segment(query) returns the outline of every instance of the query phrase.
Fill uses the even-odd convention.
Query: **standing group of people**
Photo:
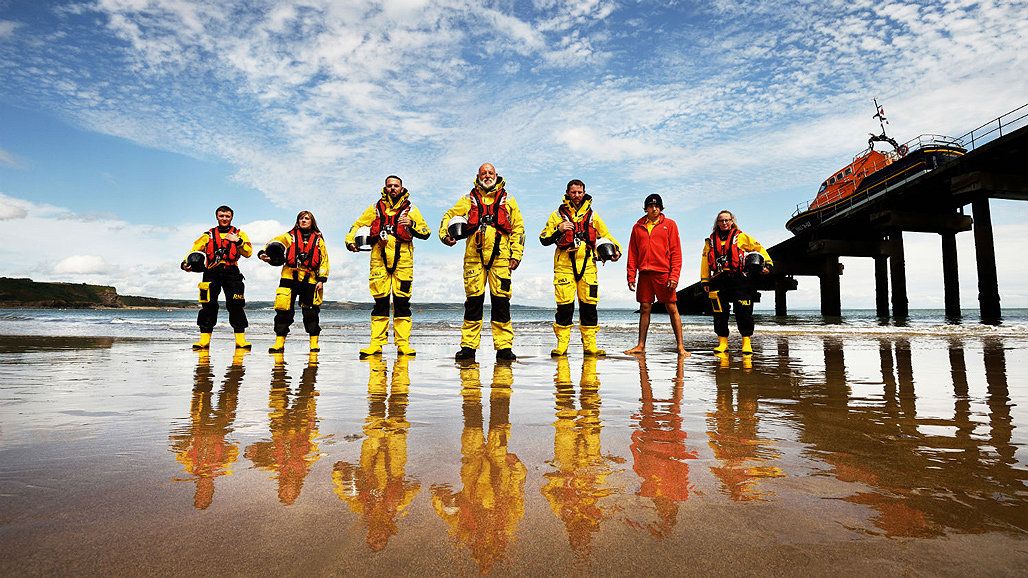
[[[510,312],[511,274],[521,263],[525,246],[524,221],[517,203],[492,165],[487,162],[480,167],[471,190],[444,214],[437,235],[447,247],[464,240],[463,276],[466,299],[457,360],[474,360],[480,343],[487,284],[489,289],[491,330],[497,360],[515,360]],[[398,176],[387,176],[380,198],[356,219],[344,241],[349,251],[371,250],[369,287],[373,300],[370,346],[360,349],[361,358],[380,354],[387,344],[391,308],[393,341],[399,356],[414,356],[417,352],[410,346],[414,239],[429,239],[430,229]],[[550,354],[555,357],[565,356],[570,343],[577,297],[581,340],[585,356],[601,356],[607,353],[597,346],[599,290],[596,261],[619,261],[623,249],[592,207],[592,199],[581,180],[568,182],[561,205],[550,215],[539,237],[542,246],[554,245],[554,291],[557,306],[553,326],[557,344]],[[719,343],[714,352],[724,353],[727,349],[729,311],[734,308],[744,354],[752,353],[753,274],[768,274],[773,263],[759,242],[739,230],[730,211],[720,212],[704,248],[701,264],[701,281],[710,298]],[[326,246],[313,213],[301,210],[292,229],[268,242],[257,257],[283,270],[274,300],[276,341],[268,352],[281,353],[299,301],[311,351],[319,351],[319,314],[330,266]],[[640,305],[639,343],[624,353],[644,354],[653,301],[663,304],[670,316],[679,354],[686,356],[676,292],[682,269],[681,243],[676,223],[664,215],[663,199],[654,193],[644,200],[645,215],[633,226],[627,256],[627,282]],[[203,273],[197,322],[202,336],[193,349],[208,349],[219,309],[218,298],[223,289],[237,348],[247,349],[244,286],[237,260],[252,256],[252,246],[246,234],[232,225],[233,209],[223,205],[216,210],[217,226],[201,234],[180,266],[183,270]]]

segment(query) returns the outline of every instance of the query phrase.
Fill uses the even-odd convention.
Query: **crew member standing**
[[[393,311],[393,337],[399,355],[416,355],[415,351],[409,344],[412,323],[410,304],[413,276],[413,238],[426,239],[430,237],[430,231],[419,210],[410,203],[408,190],[404,188],[399,177],[392,175],[386,178],[380,200],[365,210],[352,226],[345,240],[348,251],[359,252],[355,237],[359,228],[367,227],[373,244],[370,261],[369,290],[375,302],[371,315],[371,338],[369,347],[360,350],[360,356],[365,357],[381,353],[383,345],[387,345],[391,294]]]
[[[627,264],[627,278],[629,290],[635,291],[640,307],[639,336],[638,345],[624,352],[630,354],[644,354],[653,300],[664,304],[670,317],[679,355],[689,356],[683,345],[681,321],[677,306],[676,288],[680,277],[682,258],[679,234],[676,223],[663,214],[664,205],[659,194],[650,194],[644,201],[645,215],[632,227]]]
[[[558,357],[566,355],[572,330],[576,293],[579,301],[579,323],[584,355],[606,355],[605,351],[597,348],[598,316],[597,312],[598,294],[597,268],[593,259],[597,256],[597,240],[608,239],[613,246],[613,262],[621,257],[621,247],[610,233],[602,219],[592,211],[592,197],[585,192],[585,184],[576,178],[568,183],[561,206],[551,214],[540,236],[540,241],[544,246],[555,245],[554,262],[554,290],[557,307],[553,327],[557,340],[557,347],[551,351],[551,356]]]
[[[217,299],[224,288],[226,307],[229,313],[229,322],[235,333],[236,348],[250,349],[251,344],[245,340],[245,330],[249,325],[245,314],[244,279],[238,267],[238,258],[249,258],[252,253],[252,245],[245,233],[231,224],[235,213],[230,207],[222,205],[216,209],[217,226],[203,233],[194,243],[190,253],[181,263],[181,268],[186,271],[202,271],[203,277],[199,287],[199,298],[201,308],[197,316],[197,323],[201,333],[200,340],[192,345],[194,350],[208,350],[212,332],[217,320],[219,306]]]
[[[754,331],[753,302],[755,295],[751,276],[757,274],[768,274],[773,264],[771,258],[759,242],[737,228],[734,216],[730,211],[724,210],[717,215],[712,233],[705,243],[701,263],[701,283],[711,300],[714,328],[720,342],[714,351],[721,354],[727,350],[729,333],[728,320],[731,306],[735,311],[737,328],[742,337],[742,353],[752,354],[751,337]]]
[[[323,296],[323,289],[329,273],[329,258],[324,240],[312,212],[302,210],[298,215],[293,229],[272,239],[258,255],[260,259],[273,265],[282,265],[282,272],[274,303],[275,314],[274,325],[276,340],[268,353],[280,353],[284,351],[285,340],[295,316],[295,302],[299,300],[304,326],[310,337],[310,352],[320,351],[319,338],[321,332],[319,314]]]
[[[486,163],[479,168],[473,189],[446,212],[442,220],[439,237],[446,246],[454,246],[458,239],[448,231],[451,219],[463,220],[467,239],[463,263],[466,300],[462,330],[461,348],[454,357],[458,360],[473,360],[479,347],[483,315],[485,286],[488,281],[490,291],[492,336],[497,360],[514,360],[517,356],[512,352],[513,333],[510,315],[511,273],[520,263],[524,248],[524,226],[521,213],[515,200],[505,189],[505,180],[498,176],[493,165]]]

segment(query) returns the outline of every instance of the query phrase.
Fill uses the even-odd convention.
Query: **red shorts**
[[[676,291],[666,287],[669,280],[669,273],[665,272],[645,271],[639,271],[636,289],[637,302],[642,303],[653,303],[655,298],[658,303],[675,303],[677,299]]]

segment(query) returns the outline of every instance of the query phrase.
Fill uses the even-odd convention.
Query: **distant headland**
[[[0,307],[7,308],[192,308],[197,306],[192,300],[179,300],[119,295],[115,287],[85,284],[37,282],[27,278],[14,278],[0,277]]]
[[[160,308],[164,309],[175,308],[195,309],[199,305],[195,300],[167,299],[150,297],[119,295],[115,287],[79,283],[47,282],[37,282],[27,278],[14,278],[0,277],[0,308],[86,309],[107,308]],[[321,309],[358,310],[371,310],[374,304],[344,301],[326,301]],[[424,303],[416,306],[422,309],[462,309],[462,303]],[[272,301],[253,301],[247,300],[247,309],[271,307]]]

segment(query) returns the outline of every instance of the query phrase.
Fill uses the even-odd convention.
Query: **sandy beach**
[[[797,330],[759,326],[751,361],[733,351],[725,359],[708,352],[711,332],[687,327],[688,360],[669,352],[670,334],[658,324],[651,334],[649,354],[642,360],[620,355],[583,360],[580,345],[561,361],[549,358],[552,336],[543,330],[518,330],[514,364],[495,363],[486,338],[476,364],[454,364],[456,328],[415,324],[416,359],[398,359],[391,348],[382,358],[358,361],[357,351],[367,337],[346,323],[344,330],[326,331],[320,355],[309,356],[301,333],[291,334],[285,355],[267,355],[270,338],[255,331],[253,353],[237,354],[223,329],[208,354],[189,351],[189,327],[153,334],[0,336],[0,575],[9,576],[78,575],[250,575],[815,576],[854,573],[865,576],[1026,576],[1028,570],[1028,334],[1021,330],[888,328]],[[623,325],[601,334],[601,345],[612,353],[631,346],[635,335]]]

